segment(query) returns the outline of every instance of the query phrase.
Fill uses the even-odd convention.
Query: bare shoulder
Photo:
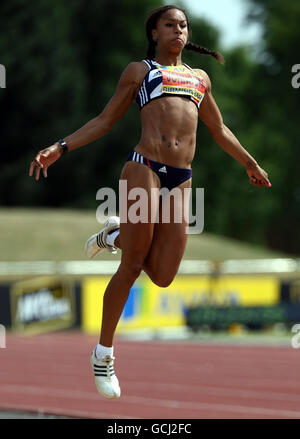
[[[145,62],[140,61],[142,62],[130,62],[124,70],[121,76],[120,81],[120,82],[125,83],[133,83],[140,84],[144,78],[149,69]]]

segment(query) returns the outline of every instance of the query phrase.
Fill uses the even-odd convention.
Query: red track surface
[[[0,349],[0,409],[9,409],[40,412],[79,418],[113,418],[190,419],[284,419],[300,418],[300,406],[299,351],[290,347],[263,347],[224,345],[207,345],[191,343],[135,342],[116,340],[115,349],[116,360],[115,369],[121,384],[122,394],[118,400],[107,400],[97,393],[89,361],[90,353],[97,341],[97,336],[89,336],[79,333],[55,333],[31,337],[20,337],[8,335],[6,339],[6,349]]]

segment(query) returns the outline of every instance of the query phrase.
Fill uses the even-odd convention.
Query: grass
[[[0,230],[1,248],[0,261],[25,261],[50,260],[54,261],[69,260],[86,260],[83,250],[84,244],[87,238],[98,231],[101,227],[96,218],[95,211],[88,211],[57,209],[42,209],[4,208],[0,211]],[[289,257],[283,253],[273,252],[263,248],[206,233],[199,235],[190,235],[183,259],[210,259],[214,260]],[[118,251],[118,256],[112,255],[108,252],[104,252],[96,259],[113,259],[121,257]]]

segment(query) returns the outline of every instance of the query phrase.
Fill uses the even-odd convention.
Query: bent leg
[[[100,344],[107,346],[112,346],[114,334],[119,320],[128,297],[130,289],[142,270],[145,260],[150,249],[153,237],[154,225],[150,220],[145,223],[139,222],[135,224],[130,221],[123,222],[121,217],[119,241],[119,245],[122,249],[121,263],[117,271],[110,281],[106,289],[103,300],[103,306],[102,325],[100,337]],[[120,179],[127,181],[127,186],[128,214],[135,203],[135,200],[128,200],[128,195],[131,190],[135,188],[143,188],[146,192],[148,196],[147,205],[149,215],[151,211],[151,187],[159,187],[159,182],[157,176],[149,169],[145,166],[134,162],[129,162],[125,165]],[[158,211],[159,197],[152,199],[152,207]]]
[[[185,249],[188,235],[187,234],[189,205],[189,199],[191,184],[191,180],[188,180],[176,188],[178,196],[172,197],[168,200],[168,196],[162,197],[159,210],[159,222],[155,224],[153,237],[151,247],[146,259],[143,269],[149,276],[154,283],[162,287],[166,287],[171,284],[178,271]]]

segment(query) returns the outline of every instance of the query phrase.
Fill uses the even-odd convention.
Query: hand
[[[47,178],[47,170],[49,166],[59,159],[62,154],[62,148],[58,142],[42,150],[37,154],[35,158],[31,163],[29,172],[29,176],[32,176],[36,170],[35,179],[39,181],[40,172],[42,168],[44,178]]]
[[[268,186],[266,187],[271,187],[271,184],[268,178],[268,174],[258,165],[257,165],[249,167],[245,169],[250,179],[251,184],[257,187]]]

